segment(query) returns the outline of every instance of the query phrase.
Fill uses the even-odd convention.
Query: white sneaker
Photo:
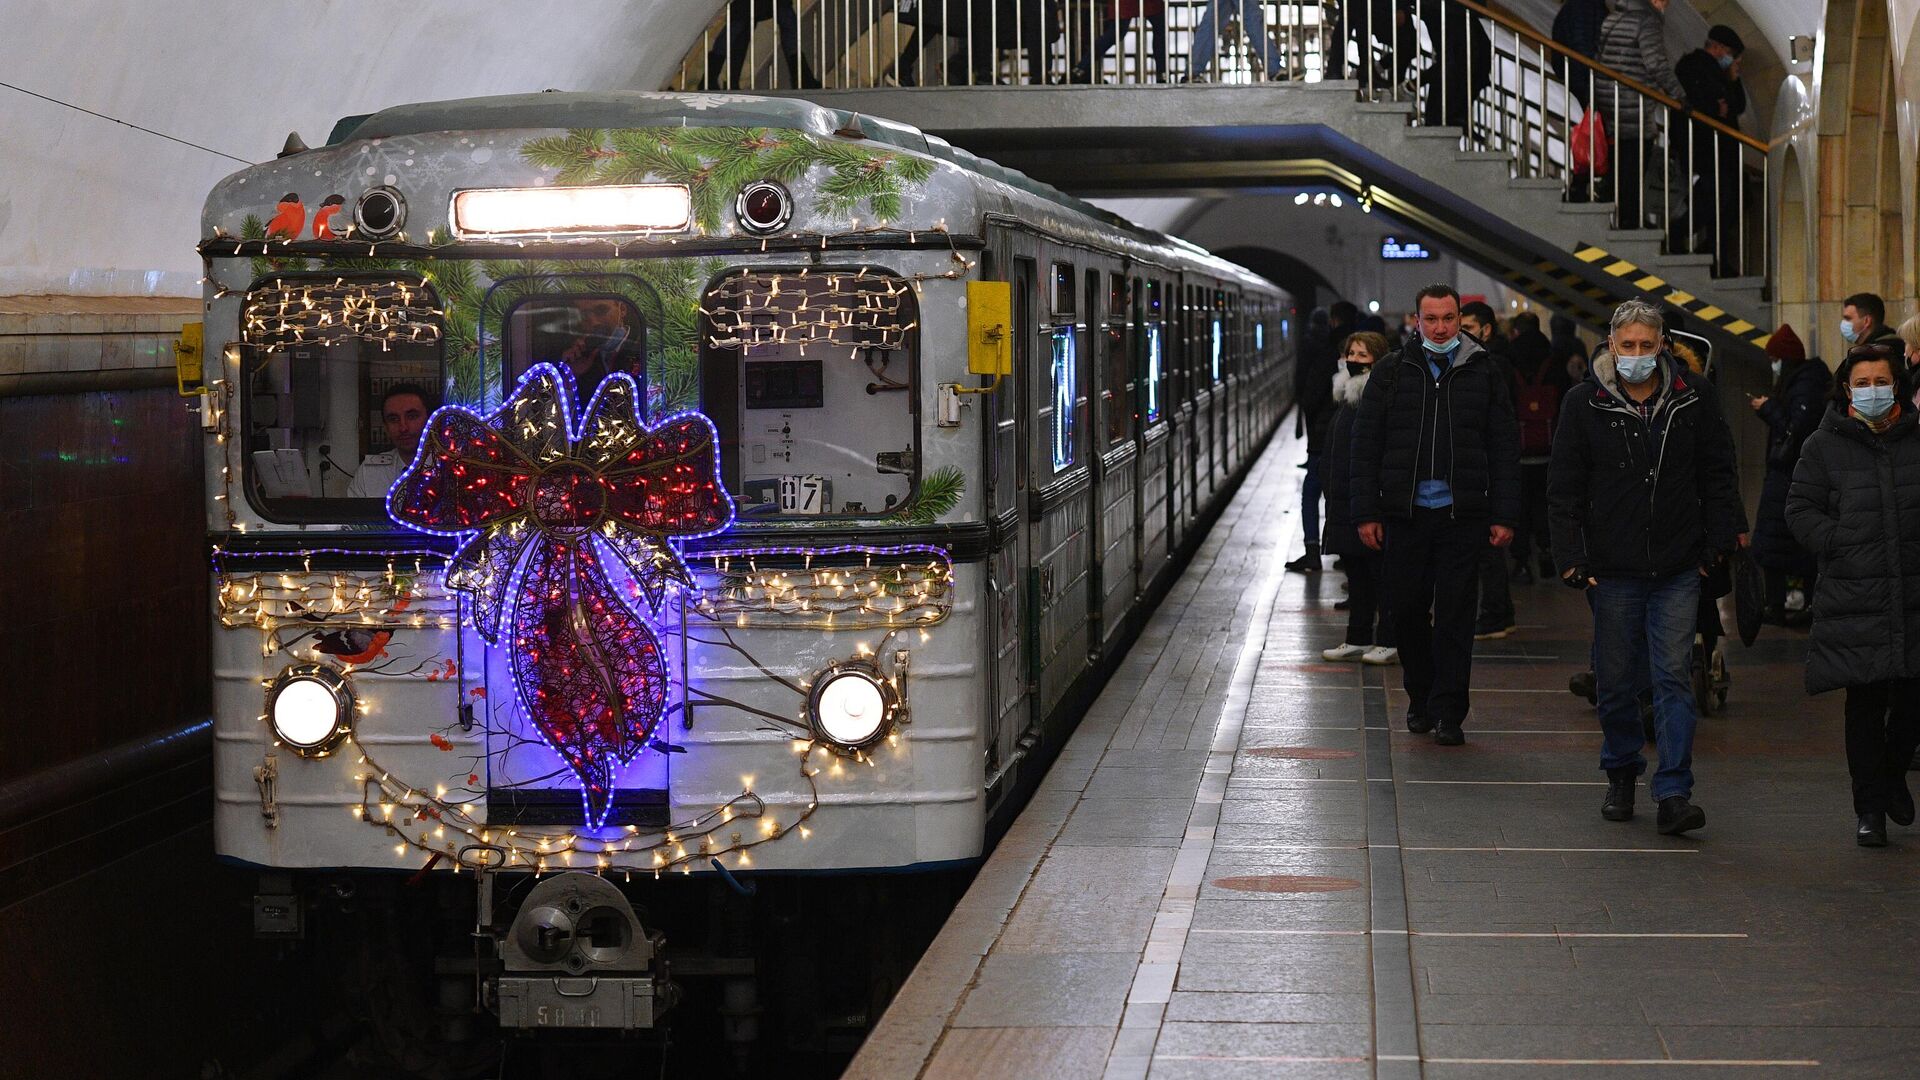
[[[1328,661],[1361,661],[1370,650],[1368,646],[1342,643],[1339,647],[1323,650],[1321,655]]]
[[[1398,653],[1396,648],[1380,646],[1367,648],[1360,658],[1362,663],[1373,665],[1393,665],[1398,663]]]

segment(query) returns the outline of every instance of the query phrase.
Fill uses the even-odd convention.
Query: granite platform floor
[[[1587,611],[1579,594],[1555,584],[1515,585],[1520,632],[1477,648],[1467,746],[1447,749],[1405,731],[1399,669],[1324,663],[1318,651],[1341,640],[1340,574],[1285,574],[1280,563],[1300,550],[1298,442],[1276,439],[866,1043],[846,1075],[859,1078],[1646,1077],[1920,1077],[1920,830],[1900,830],[1882,851],[1855,847],[1837,696],[1808,699],[1801,690],[1802,635],[1770,627],[1752,649],[1731,644],[1732,695],[1725,711],[1703,720],[1695,747],[1696,793],[1709,827],[1687,838],[1657,836],[1644,788],[1636,821],[1602,821],[1597,720],[1565,682],[1587,660]]]

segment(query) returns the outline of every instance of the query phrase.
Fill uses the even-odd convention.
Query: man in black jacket
[[[1594,589],[1595,657],[1599,715],[1603,730],[1602,766],[1610,780],[1601,815],[1620,822],[1633,817],[1635,783],[1646,766],[1635,670],[1651,670],[1660,765],[1650,784],[1661,834],[1678,834],[1705,826],[1705,813],[1692,803],[1691,747],[1697,718],[1691,685],[1691,655],[1703,578],[1746,534],[1731,433],[1712,393],[1664,349],[1660,310],[1640,301],[1627,301],[1613,313],[1608,351],[1595,362],[1593,378],[1575,387],[1565,399],[1553,445],[1549,484],[1552,545],[1558,569],[1568,586]]]
[[[1692,135],[1685,150],[1676,151],[1677,173],[1694,176],[1689,222],[1676,226],[1677,239],[1685,242],[1686,251],[1718,251],[1721,274],[1737,274],[1742,146],[1726,134],[1699,122],[1687,123]],[[1737,33],[1726,25],[1714,25],[1702,47],[1687,54],[1674,67],[1690,108],[1719,123],[1735,128],[1748,103],[1738,64],[1745,45]]]
[[[1479,345],[1460,333],[1460,299],[1453,287],[1437,283],[1423,288],[1417,296],[1418,331],[1400,352],[1381,361],[1363,395],[1354,424],[1351,448],[1351,515],[1363,544],[1386,553],[1386,577],[1410,707],[1406,722],[1412,733],[1432,732],[1440,745],[1462,745],[1468,710],[1478,564],[1483,547],[1509,544],[1520,513],[1518,447],[1510,384]]]

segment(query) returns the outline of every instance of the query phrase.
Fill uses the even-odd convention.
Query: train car
[[[548,94],[407,105],[343,121],[320,148],[302,145],[218,183],[203,213],[208,365],[197,374],[209,484],[218,854],[262,871],[256,926],[286,936],[342,932],[353,910],[439,909],[407,953],[443,987],[433,1011],[456,1042],[475,1014],[504,1028],[649,1028],[702,970],[728,978],[729,1038],[749,1040],[767,969],[677,956],[658,931],[713,945],[715,933],[672,926],[675,916],[735,904],[732,956],[767,936],[770,881],[827,890],[880,873],[967,866],[991,844],[1289,404],[1294,317],[1287,294],[1244,270],[901,126],[789,99],[687,94]],[[887,912],[814,899],[824,923],[791,931],[841,941],[880,936]]]

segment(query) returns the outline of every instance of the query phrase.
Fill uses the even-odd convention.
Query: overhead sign
[[[1393,236],[1383,236],[1380,255],[1383,260],[1429,260],[1435,258],[1435,253],[1427,249],[1420,242],[1411,240],[1403,241]]]

